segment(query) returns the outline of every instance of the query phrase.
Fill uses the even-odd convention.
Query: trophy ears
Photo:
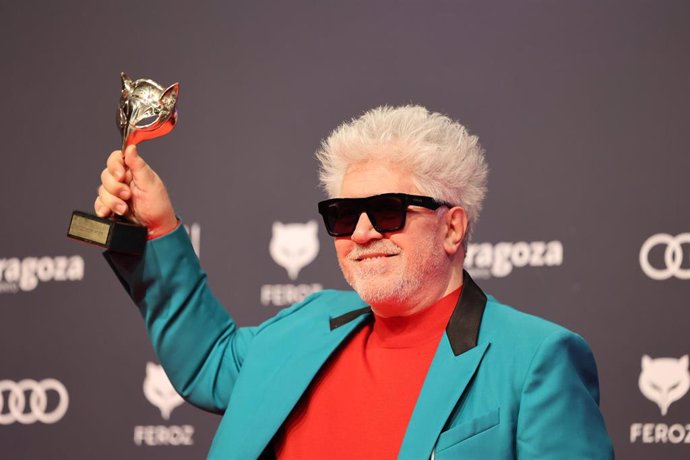
[[[174,105],[177,99],[179,92],[179,83],[174,83],[165,90],[161,95],[159,99],[163,105],[168,106]]]
[[[122,90],[131,93],[133,89],[133,81],[123,72],[121,72],[122,88]]]

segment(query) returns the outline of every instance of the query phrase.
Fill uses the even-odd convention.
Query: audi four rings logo
[[[56,379],[50,378],[39,381],[25,379],[18,382],[7,380],[0,381],[0,425],[8,425],[16,422],[24,424],[31,424],[38,421],[48,424],[56,423],[65,415],[69,402],[69,397],[65,386]],[[48,406],[48,392],[55,392],[58,400],[57,406],[51,410],[46,410]],[[8,412],[3,409],[6,403]]]
[[[682,244],[690,243],[690,233],[683,233],[674,237],[669,234],[662,233],[653,235],[646,240],[640,249],[639,260],[642,269],[646,275],[655,280],[664,280],[673,277],[680,279],[686,280],[690,279],[690,268],[682,268],[684,256],[682,249]],[[650,251],[657,245],[661,245],[665,246],[664,253],[664,267],[656,267],[652,266],[649,260]]]

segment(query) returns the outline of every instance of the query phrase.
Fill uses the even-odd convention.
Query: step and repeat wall
[[[481,138],[490,168],[489,193],[466,263],[482,288],[507,303],[575,330],[591,344],[598,362],[604,415],[619,459],[690,458],[690,339],[690,215],[687,203],[690,192],[690,3],[683,1],[513,1],[235,2],[90,2],[6,2],[0,6],[0,143],[0,229],[0,459],[188,459],[205,457],[220,417],[193,408],[174,393],[149,344],[140,316],[96,248],[65,238],[72,210],[91,211],[105,159],[121,142],[115,123],[121,71],[168,85],[180,81],[179,124],[170,135],[141,145],[140,152],[164,180],[216,294],[241,325],[254,325],[315,290],[347,287],[340,274],[332,243],[316,213],[316,203],[325,197],[318,185],[314,151],[332,128],[374,106],[416,103],[458,119]]]

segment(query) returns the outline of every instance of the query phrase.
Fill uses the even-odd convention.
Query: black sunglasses
[[[442,206],[452,207],[450,204],[430,197],[397,193],[388,193],[362,198],[336,198],[318,202],[318,211],[323,217],[327,232],[332,236],[349,236],[353,234],[361,214],[365,211],[375,230],[381,233],[397,231],[404,227],[406,219],[407,207],[411,205],[423,207],[428,209],[435,210]]]

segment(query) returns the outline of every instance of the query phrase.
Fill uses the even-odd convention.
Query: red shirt
[[[285,422],[276,439],[276,454],[279,459],[391,459],[397,457],[407,426],[438,344],[462,290],[458,289],[425,310],[406,317],[383,318],[378,316],[354,333],[347,343],[335,352],[319,373]]]

